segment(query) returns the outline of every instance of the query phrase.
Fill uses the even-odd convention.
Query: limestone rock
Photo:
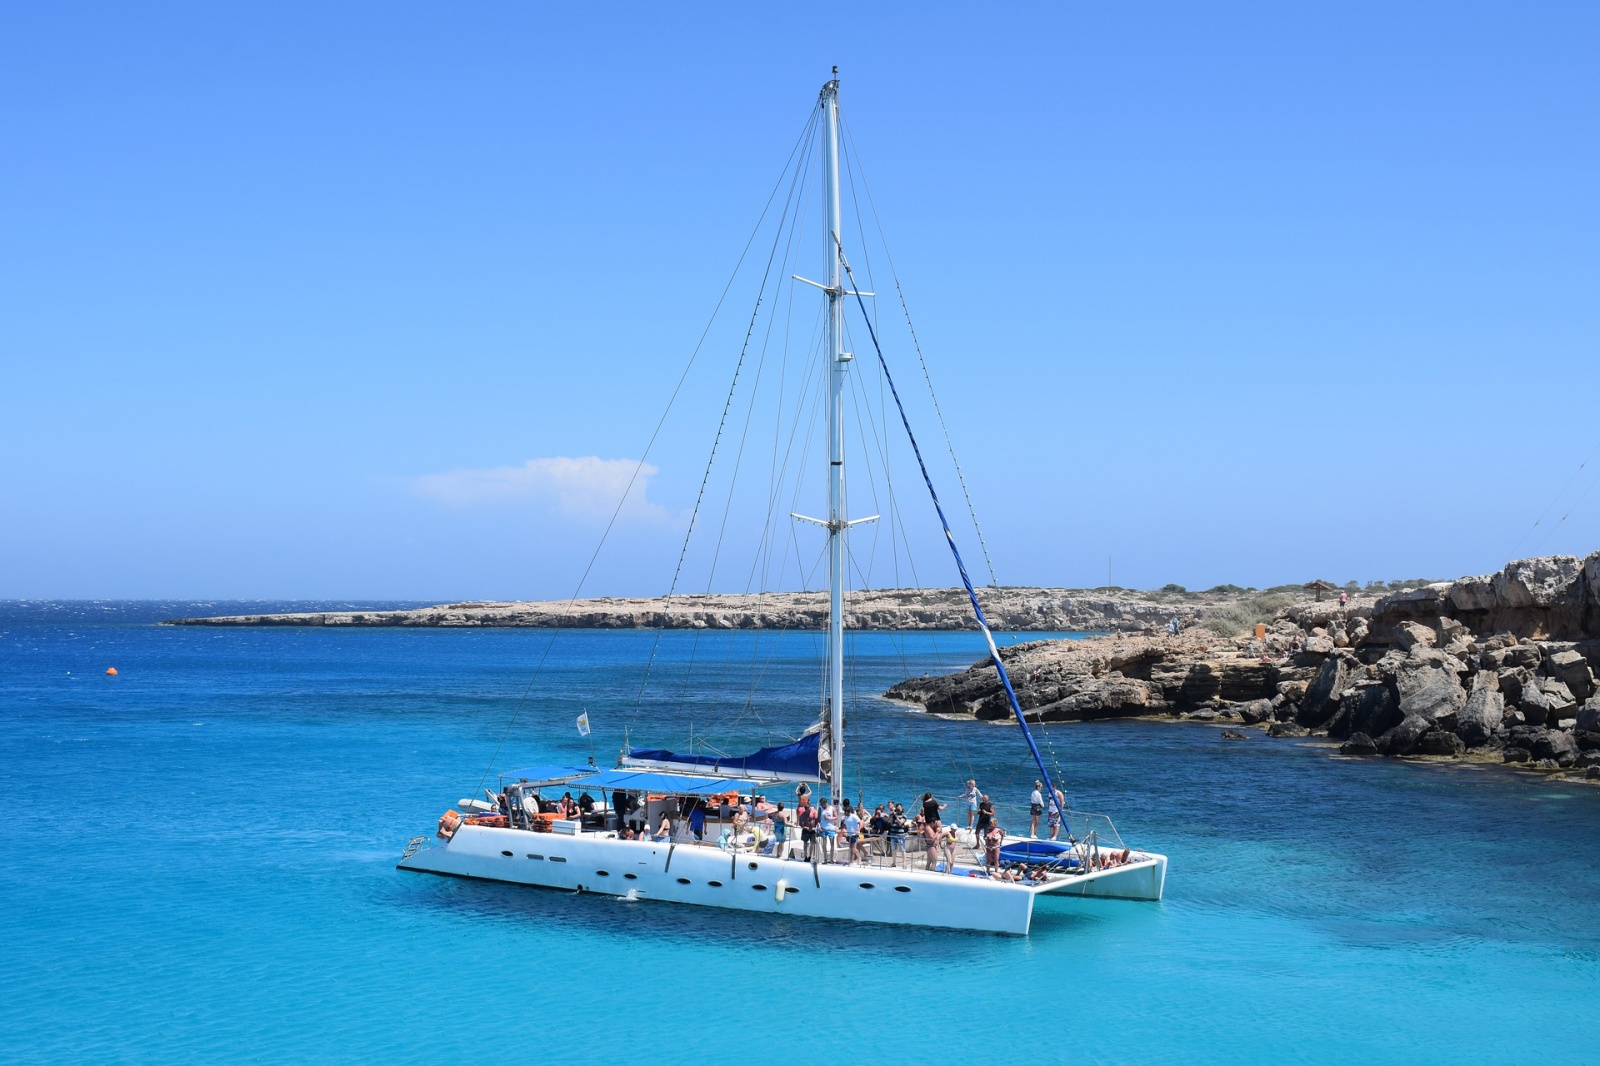
[[[1546,759],[1554,760],[1560,766],[1570,766],[1575,762],[1578,754],[1577,744],[1570,734],[1556,730],[1547,729],[1534,734],[1530,739],[1528,749],[1532,757],[1537,760]]]
[[[1431,628],[1412,622],[1403,622],[1396,627],[1393,634],[1393,642],[1404,650],[1409,651],[1418,646],[1429,648],[1434,647],[1437,641],[1437,635]]]
[[[1404,716],[1400,710],[1398,701],[1390,687],[1382,682],[1362,682],[1346,690],[1341,699],[1340,715],[1344,723],[1343,729],[1352,737],[1358,732],[1372,737],[1380,736],[1401,722]],[[1339,736],[1330,728],[1330,735]]]
[[[1595,691],[1594,678],[1587,661],[1581,653],[1571,648],[1548,655],[1542,667],[1545,673],[1565,684],[1573,698],[1579,701],[1587,700]]]
[[[1247,735],[1236,730],[1232,729],[1225,729],[1220,732],[1221,739],[1228,740],[1240,741],[1248,739]]]
[[[1423,736],[1433,728],[1433,724],[1430,720],[1419,715],[1412,714],[1404,718],[1401,723],[1376,739],[1380,752],[1393,756],[1402,756],[1411,754]]]
[[[1431,725],[1443,715],[1457,715],[1466,704],[1466,693],[1458,679],[1466,668],[1460,661],[1435,649],[1414,647],[1403,661],[1391,664],[1384,677],[1394,691],[1400,710],[1404,715],[1424,717]]]
[[[1521,702],[1521,695],[1523,687],[1531,680],[1531,675],[1525,667],[1509,666],[1497,670],[1497,681],[1498,687],[1509,704],[1516,705]]]
[[[1505,661],[1507,665],[1524,667],[1531,670],[1537,668],[1542,658],[1542,651],[1536,642],[1524,638],[1517,644],[1506,649],[1505,656]]]
[[[1337,708],[1337,696],[1345,687],[1349,662],[1343,655],[1328,657],[1308,687],[1295,719],[1299,725],[1309,728],[1320,728],[1332,717]]]
[[[1468,747],[1480,747],[1486,744],[1501,727],[1505,711],[1505,700],[1498,688],[1498,675],[1482,670],[1474,678],[1471,692],[1463,709],[1457,717],[1456,733]]]
[[[1574,556],[1557,556],[1519,560],[1509,563],[1493,580],[1497,606],[1502,609],[1551,607],[1573,596],[1576,582],[1585,564]]]
[[[1454,733],[1435,729],[1422,734],[1412,754],[1434,756],[1457,756],[1465,749],[1463,741]]]
[[[1554,678],[1546,678],[1538,679],[1538,686],[1550,700],[1552,717],[1559,719],[1573,716],[1579,702],[1565,683]]]
[[[1276,737],[1302,737],[1309,734],[1309,730],[1293,722],[1276,722],[1268,730],[1269,735]]]
[[[1326,636],[1310,636],[1305,640],[1302,650],[1305,655],[1324,656],[1331,655],[1334,651],[1336,646],[1332,639]]]
[[[1273,715],[1273,707],[1271,702],[1265,699],[1258,699],[1241,704],[1238,708],[1239,715],[1244,723],[1253,725],[1271,719]]]
[[[1600,732],[1600,694],[1591,697],[1578,712],[1575,727],[1578,731],[1587,732]]]
[[[1370,756],[1378,754],[1378,749],[1372,738],[1365,733],[1359,732],[1351,735],[1349,739],[1339,747],[1339,752],[1343,755]]]

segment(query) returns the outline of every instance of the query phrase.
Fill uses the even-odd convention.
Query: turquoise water
[[[0,606],[0,786],[12,831],[0,881],[0,1060],[10,1063],[312,1063],[597,1062],[643,1054],[655,1065],[744,1061],[959,1062],[1595,1062],[1589,1011],[1600,989],[1600,791],[1484,770],[1344,761],[1305,741],[1224,742],[1208,726],[1131,723],[1059,727],[1050,734],[1078,807],[1110,813],[1128,839],[1172,856],[1164,904],[1087,903],[1039,917],[1026,940],[794,920],[564,894],[401,873],[393,865],[402,847],[477,782],[497,748],[499,767],[589,754],[571,721],[587,705],[604,762],[631,722],[635,741],[680,743],[696,719],[678,682],[692,651],[698,691],[747,733],[797,728],[818,698],[811,636],[663,635],[659,684],[634,714],[639,672],[653,633],[562,633],[514,726],[506,725],[550,634],[518,631],[202,630],[150,626],[183,605]],[[1022,800],[1032,777],[1013,729],[937,720],[867,700],[852,712],[851,741],[878,773],[861,783],[869,799],[954,789],[970,773],[1001,800]],[[862,637],[853,686],[868,694],[903,676],[978,658],[971,636]],[[751,660],[765,671],[760,696],[745,709]]]

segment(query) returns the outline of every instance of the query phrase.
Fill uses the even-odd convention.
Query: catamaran
[[[1026,935],[1040,901],[1089,898],[1160,901],[1168,859],[1124,844],[1108,817],[1071,810],[1065,803],[1016,696],[873,326],[841,238],[839,83],[836,70],[820,93],[812,120],[820,138],[826,283],[793,276],[826,296],[820,375],[826,382],[827,518],[793,517],[827,531],[828,586],[824,716],[800,737],[740,755],[624,746],[616,767],[541,765],[500,771],[500,790],[461,800],[441,818],[434,834],[412,837],[399,864],[400,869],[647,900],[776,914]],[[845,311],[849,303],[858,307],[971,608],[1040,782],[1039,795],[1064,839],[993,833],[988,840],[945,830],[936,821],[867,840],[848,861],[826,861],[822,846],[799,843],[800,827],[783,830],[752,802],[770,790],[815,785],[825,802],[844,804],[846,538],[852,527],[872,518],[847,518],[845,490],[845,383],[854,355],[846,350]]]

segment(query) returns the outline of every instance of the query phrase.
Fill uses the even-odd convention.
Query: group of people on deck
[[[1033,880],[1044,875],[1044,869],[1002,868],[1000,853],[1006,834],[996,818],[994,802],[969,779],[959,801],[966,810],[966,840],[954,821],[945,821],[947,805],[925,791],[909,813],[903,804],[891,801],[868,808],[845,797],[838,802],[826,796],[814,801],[809,784],[798,784],[792,808],[758,793],[721,806],[722,837],[716,842],[722,847],[753,838],[763,854],[826,864],[870,863],[869,847],[875,842],[895,866],[909,853],[908,840],[921,838],[928,871],[957,872],[958,850],[965,842],[982,851],[986,872],[1007,880]],[[690,840],[705,843],[706,804],[691,798],[679,801],[676,827],[672,813],[662,811],[657,824],[633,815],[636,801],[626,796],[618,802],[620,838],[667,843],[681,838],[685,826]],[[1057,804],[1047,805],[1041,793],[1043,782],[1037,782],[1030,798],[1031,834],[1037,837],[1039,818],[1046,816],[1050,839],[1058,839],[1065,796],[1056,790]]]

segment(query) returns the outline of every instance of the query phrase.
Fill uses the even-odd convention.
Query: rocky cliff
[[[175,619],[163,624],[245,626],[529,627],[715,629],[821,629],[826,625],[827,594],[792,593],[684,595],[669,598],[601,598],[572,601],[458,603],[414,610],[246,615]],[[979,589],[980,600],[995,629],[1045,631],[1139,630],[1162,625],[1175,616],[1190,624],[1239,599],[1238,592],[1196,593],[1175,597],[1118,590],[1008,588]],[[963,590],[890,589],[849,592],[845,598],[847,627],[864,629],[969,629],[973,626],[970,606]]]
[[[1160,715],[1257,725],[1275,736],[1319,734],[1341,741],[1344,754],[1494,758],[1543,770],[1585,769],[1588,777],[1600,780],[1600,555],[1599,551],[1583,559],[1567,556],[1520,560],[1491,575],[1436,583],[1342,606],[1331,602],[1300,602],[1282,609],[1263,637],[1222,638],[1192,630],[1176,637],[1122,634],[1079,641],[1039,641],[1002,650],[1024,713],[1045,722]],[[1010,715],[995,669],[985,659],[959,674],[906,680],[886,694],[939,712],[999,720]]]

